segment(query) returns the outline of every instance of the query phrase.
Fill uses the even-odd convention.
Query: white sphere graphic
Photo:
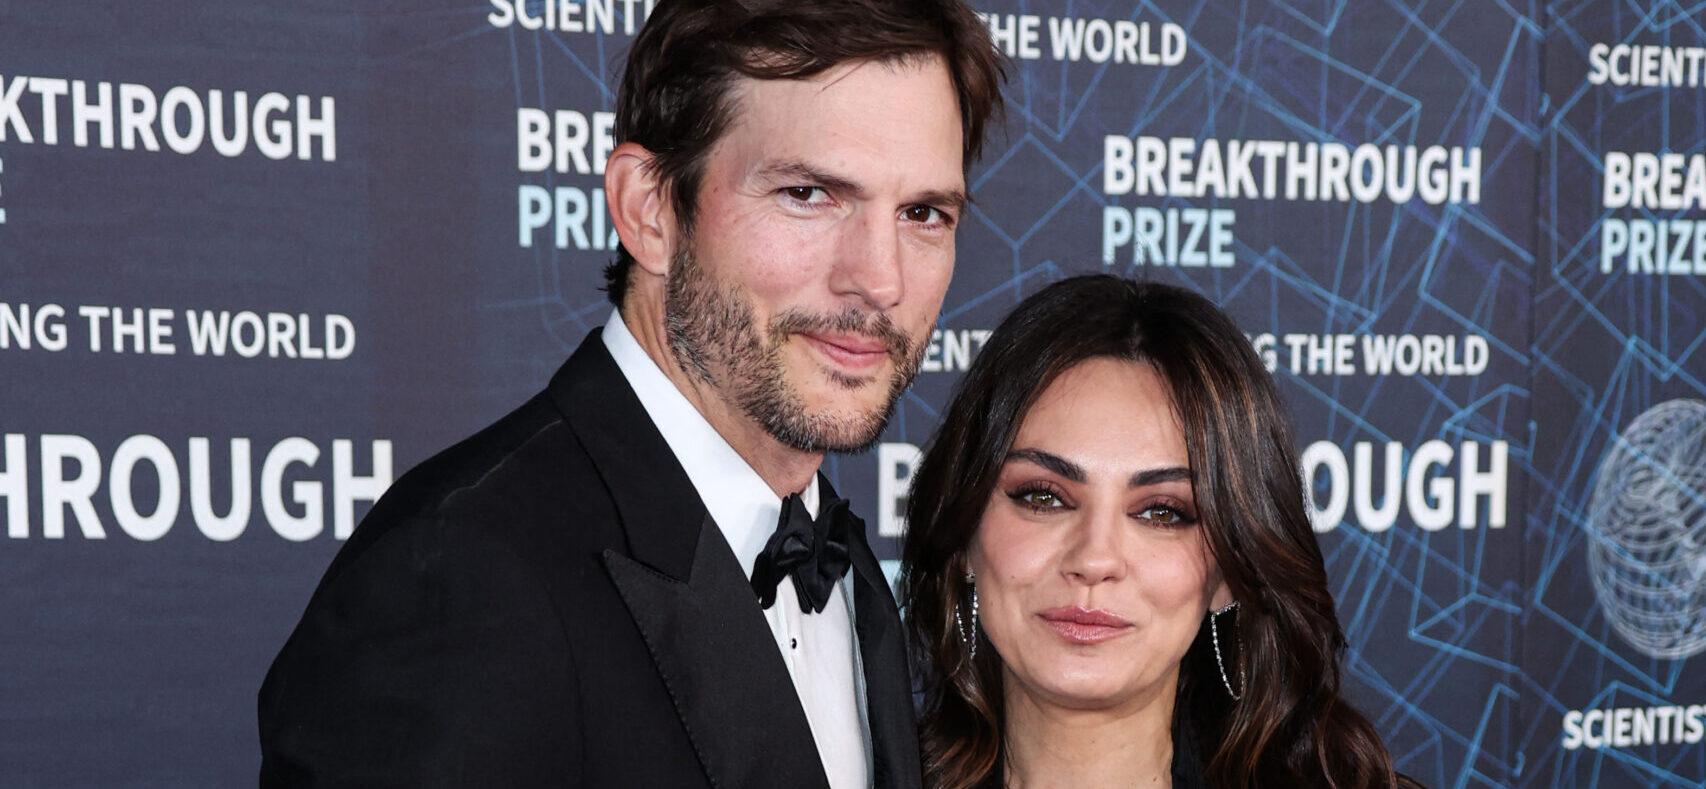
[[[1706,650],[1706,401],[1681,399],[1664,402],[1639,415],[1612,444],[1599,465],[1588,516],[1592,541],[1589,552],[1591,576],[1598,601],[1619,636],[1642,653],[1661,659],[1682,659]]]

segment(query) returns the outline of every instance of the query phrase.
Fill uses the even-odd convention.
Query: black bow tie
[[[792,576],[802,612],[821,613],[850,564],[848,541],[849,528],[863,527],[852,514],[845,499],[835,498],[821,504],[819,516],[814,522],[798,493],[784,498],[777,528],[756,560],[750,582],[763,608],[767,609],[775,603],[778,586],[786,576]]]

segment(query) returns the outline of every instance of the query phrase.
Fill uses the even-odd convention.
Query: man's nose
[[[902,244],[895,216],[879,211],[861,211],[851,218],[841,239],[831,285],[835,293],[857,295],[871,310],[886,311],[900,304],[905,297]]]

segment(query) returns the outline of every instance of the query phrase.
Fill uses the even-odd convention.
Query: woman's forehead
[[[1072,366],[1049,384],[1026,413],[1014,441],[1014,448],[1040,449],[1070,461],[1090,471],[1125,476],[1141,470],[1169,465],[1189,467],[1186,445],[1165,381],[1152,364],[1099,356]]]

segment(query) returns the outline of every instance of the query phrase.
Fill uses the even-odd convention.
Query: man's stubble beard
[[[805,452],[861,452],[876,443],[899,398],[912,381],[922,359],[924,343],[911,341],[885,316],[851,309],[832,316],[789,311],[774,317],[762,337],[756,329],[751,304],[737,289],[714,281],[697,261],[686,238],[674,257],[666,287],[665,318],[666,337],[673,357],[683,370],[711,388],[783,445]],[[887,395],[881,406],[862,414],[842,417],[810,412],[796,388],[788,380],[782,352],[790,335],[807,331],[857,332],[883,341],[894,367]],[[831,381],[849,391],[868,385],[868,381],[829,371]]]

